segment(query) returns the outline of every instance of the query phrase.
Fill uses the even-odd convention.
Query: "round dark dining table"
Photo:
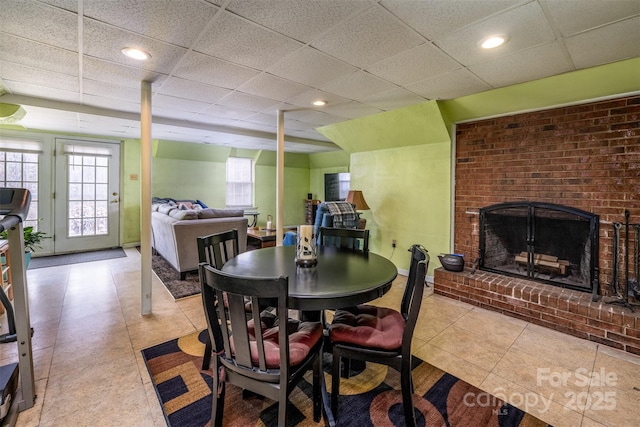
[[[295,262],[295,246],[280,246],[253,250],[242,253],[226,262],[221,271],[237,275],[259,277],[269,277],[288,276],[289,284],[289,308],[305,311],[316,311],[343,308],[371,301],[383,295],[390,289],[392,282],[397,277],[397,267],[385,257],[372,253],[364,254],[326,246],[318,246],[317,251],[318,264],[313,267],[298,267]]]

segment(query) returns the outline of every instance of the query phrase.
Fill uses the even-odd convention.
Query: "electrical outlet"
[[[395,239],[393,239],[392,242],[392,248],[395,248],[397,243]]]

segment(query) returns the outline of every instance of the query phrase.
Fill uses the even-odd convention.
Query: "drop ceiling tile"
[[[266,29],[251,22],[224,11],[218,16],[214,25],[194,44],[193,49],[200,52],[234,63],[262,70],[272,65],[282,58],[303,46],[302,44],[278,33]]]
[[[86,94],[123,100],[140,104],[140,97],[141,99],[140,90],[132,88],[94,80],[83,79],[83,92]]]
[[[236,120],[243,119],[253,114],[255,112],[236,108],[232,108],[227,106],[213,105],[204,110],[201,114],[205,116],[212,116],[221,118],[226,119],[231,119]]]
[[[397,86],[364,71],[358,71],[322,86],[320,89],[352,99],[357,100],[385,91],[398,87]]]
[[[162,107],[170,109],[171,108],[181,111],[190,112],[199,112],[205,110],[211,103],[196,101],[183,98],[159,94],[155,94],[152,98],[153,108]]]
[[[250,79],[255,77],[259,72],[252,69],[217,59],[210,56],[195,52],[189,52],[179,66],[175,71],[175,76],[199,82],[230,89],[235,89]]]
[[[77,13],[78,9],[78,0],[41,0],[41,2],[72,12]]]
[[[3,32],[50,45],[77,52],[78,48],[78,20],[77,15],[52,6],[33,1],[11,0],[3,0],[0,16],[0,28]]]
[[[84,1],[84,16],[149,37],[184,47],[190,47],[207,24],[216,14],[218,8],[210,3],[191,1],[176,1],[172,2],[141,0],[111,0],[107,1]]]
[[[382,0],[381,5],[387,9],[429,40],[451,33],[458,29],[518,4],[522,4],[525,0],[485,0],[463,1],[412,1]]]
[[[85,94],[83,97],[83,104],[91,106],[113,110],[123,111],[128,112],[135,113],[139,113],[141,108],[139,102],[129,102],[118,99],[100,96],[91,95]]]
[[[11,94],[36,98],[41,98],[64,102],[77,103],[81,103],[81,98],[79,93],[58,89],[19,82],[5,80],[4,82],[7,90],[7,94]],[[54,111],[56,110],[49,109],[49,111]]]
[[[139,129],[139,123],[138,121],[119,118],[113,117],[105,117],[105,123],[109,126],[113,126],[121,128],[130,128]],[[97,116],[93,114],[79,113],[71,113],[77,116],[79,122],[92,123],[96,124],[96,119],[104,116]]]
[[[375,5],[363,13],[340,23],[312,43],[312,46],[335,57],[360,67],[366,67],[385,58],[424,43],[424,38],[419,35],[401,22],[397,18],[380,6]]]
[[[246,117],[243,121],[245,123],[266,125],[275,129],[277,126],[277,114],[268,114],[263,112],[259,112]]]
[[[331,106],[324,107],[327,113],[342,117],[348,118],[350,119],[362,117],[375,114],[382,112],[380,109],[354,101],[348,103]]]
[[[6,61],[42,70],[77,76],[79,71],[79,58],[78,53],[49,45],[9,35],[3,33],[0,37],[0,60]]]
[[[584,68],[616,61],[626,58],[631,58],[640,56],[640,17],[636,17],[630,19],[606,26],[571,37],[564,41],[574,63],[577,68]]]
[[[318,36],[357,11],[370,6],[369,0],[337,0],[307,1],[257,0],[234,0],[227,6],[228,10],[280,33],[291,37],[297,40],[307,43],[313,40]]]
[[[558,0],[539,0],[545,9],[548,10],[555,27],[559,30],[562,36],[566,37],[577,33],[596,28],[596,27],[624,19],[632,15],[636,15],[640,14],[640,1],[634,0],[580,0],[579,5],[575,2]]]
[[[368,67],[366,70],[373,74],[400,85],[404,85],[417,81],[422,80],[428,77],[456,70],[462,67],[462,65],[431,44],[426,43],[412,49],[390,57]]]
[[[329,56],[315,49],[309,47],[305,47],[288,56],[267,70],[271,74],[306,85],[317,87],[325,83],[336,79],[357,70],[357,68],[353,66]]]
[[[228,89],[187,80],[176,77],[169,77],[157,89],[157,93],[204,102],[213,103],[233,92]]]
[[[386,111],[397,109],[427,101],[425,98],[401,88],[397,88],[388,91],[379,93],[369,97],[359,100],[363,103],[380,109]]]
[[[2,79],[6,82],[18,82],[35,86],[47,87],[54,89],[79,92],[79,85],[77,76],[41,70],[18,64],[10,63],[2,60],[0,63],[2,71]]]
[[[433,77],[407,86],[407,89],[420,95],[428,99],[436,99],[440,100],[451,99],[491,89],[491,87],[477,78],[465,69],[461,69],[456,71]]]
[[[170,73],[180,59],[187,51],[186,49],[97,22],[85,18],[84,23],[83,50],[85,55],[136,68],[152,70],[166,74]],[[127,46],[142,49],[152,56],[147,61],[138,61],[127,57],[120,51]]]
[[[344,121],[343,117],[336,116],[322,111],[314,110],[303,110],[295,112],[289,113],[288,112],[288,116],[303,121],[314,124],[317,127],[338,123]]]
[[[555,75],[573,70],[573,66],[565,54],[558,41],[547,44],[501,57],[488,62],[467,67],[469,70],[495,88],[538,79],[546,76],[550,72]]]
[[[278,101],[238,92],[233,92],[233,93],[225,97],[217,103],[219,105],[251,111],[255,112],[271,108],[278,104]]]
[[[277,123],[275,117],[268,117],[259,113],[258,114],[250,116],[242,120],[238,121],[237,125],[243,128],[247,128],[267,132],[275,133],[277,129]]]
[[[460,30],[443,38],[436,39],[434,43],[446,53],[465,66],[481,63],[521,50],[554,40],[555,36],[542,10],[537,2],[532,2],[487,19]],[[488,50],[478,47],[478,43],[483,39],[491,34],[506,34],[509,38],[508,42],[497,48]]]
[[[286,100],[286,102],[295,106],[312,109],[324,109],[328,106],[339,104],[344,104],[350,101],[350,99],[328,92],[314,89],[307,91]],[[313,106],[313,101],[322,100],[327,102],[327,106],[317,107]]]
[[[286,133],[290,133],[292,131],[309,131],[314,130],[316,126],[311,124],[296,120],[291,119],[289,120],[285,119],[284,124],[284,128]]]
[[[292,97],[309,89],[309,87],[292,81],[265,73],[261,73],[261,74],[242,85],[238,89],[239,91],[250,94],[280,101],[284,101],[288,98]]]
[[[152,71],[120,65],[90,57],[84,55],[83,60],[83,74],[85,78],[96,80],[139,89],[142,81],[149,81],[153,82],[152,87],[161,85],[166,76]]]
[[[232,117],[224,117],[217,115],[210,114],[204,113],[198,113],[193,116],[193,121],[199,123],[203,123],[208,125],[221,126],[237,126],[238,120]]]

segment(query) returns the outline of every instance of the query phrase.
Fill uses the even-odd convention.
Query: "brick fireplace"
[[[607,304],[612,299],[613,257],[613,222],[625,222],[625,211],[629,211],[631,223],[640,223],[640,95],[459,124],[456,129],[454,235],[454,252],[464,254],[467,264],[465,271],[457,273],[436,269],[434,281],[437,293],[580,337],[640,355],[640,305],[632,305],[633,309],[617,304]],[[511,202],[537,202],[569,206],[599,216],[597,287],[595,294],[486,271],[472,271],[472,262],[477,258],[480,244],[479,222],[480,210],[488,206]]]

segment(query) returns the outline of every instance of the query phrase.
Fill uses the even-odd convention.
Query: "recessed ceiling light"
[[[327,104],[327,102],[322,100],[317,100],[313,102],[313,105],[316,106],[323,106]]]
[[[503,44],[507,41],[508,37],[505,35],[492,35],[480,41],[479,45],[483,48],[486,49],[492,49],[502,45]]]
[[[140,60],[147,60],[151,55],[146,52],[136,48],[131,48],[127,47],[122,49],[122,53],[126,56],[133,59]]]

